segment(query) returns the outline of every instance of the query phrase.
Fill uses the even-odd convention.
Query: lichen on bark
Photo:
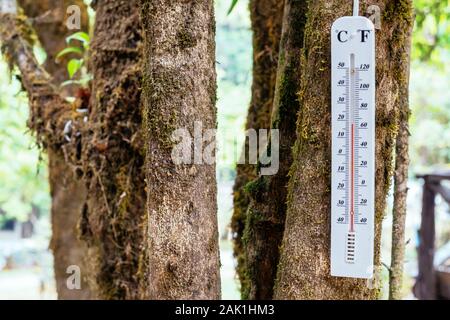
[[[146,243],[148,255],[143,256],[142,272],[147,273],[145,288],[145,298],[156,299],[218,299],[220,295],[219,260],[215,171],[215,164],[174,164],[170,153],[175,143],[170,137],[175,129],[185,129],[193,137],[195,122],[201,122],[203,129],[214,129],[216,125],[216,87],[214,35],[215,26],[212,0],[194,1],[172,0],[140,0],[141,13],[144,30],[144,49],[143,112],[146,147],[146,162],[145,167],[148,199],[147,204]]]

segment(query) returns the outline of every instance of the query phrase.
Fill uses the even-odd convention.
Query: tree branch
[[[11,67],[15,65],[19,70],[21,74],[21,81],[29,97],[30,115],[28,122],[28,126],[36,135],[38,144],[45,148],[51,147],[57,150],[68,140],[68,128],[67,124],[74,118],[75,114],[72,110],[72,106],[60,97],[51,83],[51,77],[38,63],[33,53],[31,45],[27,39],[32,31],[26,23],[24,17],[11,13],[6,13],[0,12],[0,40],[2,44],[1,49]]]

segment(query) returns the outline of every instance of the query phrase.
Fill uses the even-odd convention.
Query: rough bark
[[[395,158],[394,187],[393,219],[392,230],[392,240],[391,257],[389,291],[389,300],[398,300],[402,298],[401,292],[403,284],[403,273],[405,246],[405,224],[407,212],[408,174],[409,164],[409,118],[410,114],[409,103],[410,42],[411,32],[405,36],[407,37],[407,44],[404,48],[403,52],[399,50],[399,57],[404,63],[398,65],[395,71],[406,76],[405,80],[399,86],[399,98],[398,102],[399,114],[399,121],[398,134],[396,139]]]
[[[147,206],[147,252],[151,253],[146,259],[145,267],[148,272],[146,297],[152,299],[218,299],[220,295],[219,261],[215,169],[215,164],[176,164],[171,158],[171,152],[175,142],[170,138],[175,129],[187,129],[192,137],[194,133],[194,122],[200,122],[204,130],[216,128],[216,94],[215,49],[214,41],[215,27],[212,0],[193,1],[173,0],[141,0],[141,11],[145,34],[145,67],[143,88],[145,133],[147,146],[146,167],[146,177],[148,197]]]
[[[277,70],[282,19],[283,15],[284,1],[274,0],[250,0],[250,7],[251,20],[253,35],[253,74],[252,97],[247,117],[246,129],[269,129],[271,120],[271,113],[275,91],[275,85]],[[249,287],[249,279],[246,268],[244,247],[242,241],[245,226],[246,214],[250,199],[244,189],[245,185],[257,177],[256,164],[237,164],[237,174],[233,190],[234,209],[231,224],[234,246],[234,254],[237,260],[237,271],[241,284],[242,297],[247,299]],[[248,153],[248,140],[244,146],[243,152]]]
[[[293,163],[290,174],[287,215],[274,298],[281,299],[373,299],[377,297],[379,290],[376,285],[370,286],[362,279],[330,277],[330,167],[331,163],[330,70],[330,30],[332,22],[338,17],[351,14],[351,5],[343,5],[342,1],[331,1],[319,0],[309,2],[305,32],[305,44],[301,59],[302,74],[299,95],[301,109],[299,115],[297,129],[297,141],[294,148]],[[410,29],[413,21],[411,1],[386,1],[365,1],[361,6],[375,4],[380,7],[382,14],[382,29],[377,34],[377,44],[376,97],[377,101],[376,120],[376,181],[375,258],[375,270],[379,269],[380,253],[381,225],[384,215],[387,194],[393,171],[392,161],[399,114],[400,89],[407,78],[403,69],[397,68],[400,63],[408,63],[401,54],[408,45]]]
[[[78,239],[78,231],[77,227],[81,214],[81,210],[86,196],[86,192],[83,182],[75,178],[72,170],[61,155],[50,149],[48,150],[49,166],[49,177],[52,202],[52,238],[50,246],[53,253],[54,261],[54,270],[58,299],[67,300],[72,300],[91,299],[93,296],[88,284],[87,275],[90,271],[86,267],[87,263],[86,259],[87,249],[86,245]],[[67,268],[72,265],[80,266],[81,276],[81,289],[71,290],[67,288],[67,279],[70,274],[66,274]]]
[[[78,139],[81,165],[87,189],[87,197],[80,226],[83,238],[88,243],[90,254],[92,282],[99,299],[134,299],[139,297],[139,261],[143,232],[142,224],[145,213],[145,203],[146,199],[143,169],[144,157],[141,127],[141,116],[140,99],[142,40],[138,1],[100,0],[95,2],[96,18],[90,56],[90,69],[93,75],[92,90],[87,123]]]
[[[83,183],[76,178],[71,167],[66,162],[62,153],[48,149],[48,161],[49,179],[52,202],[51,211],[52,237],[50,245],[54,259],[54,270],[58,299],[90,299],[91,293],[84,276],[86,271],[84,259],[88,248],[78,238],[77,227],[86,192]],[[87,8],[81,0],[74,0],[62,2],[58,0],[44,1],[19,0],[18,2],[27,17],[32,20],[32,25],[38,37],[39,41],[47,55],[44,67],[51,74],[53,85],[58,85],[67,79],[67,73],[66,66],[68,57],[57,63],[55,57],[66,45],[65,38],[74,31],[66,29],[63,12],[68,5],[77,4],[81,9],[81,29],[87,32],[88,24]],[[81,290],[68,290],[66,282],[68,275],[65,270],[71,265],[76,265],[80,267],[82,272]],[[45,15],[56,11],[61,12],[55,17],[60,19],[42,19]]]
[[[298,100],[296,92],[300,82],[300,57],[303,44],[306,16],[307,2],[302,0],[286,0],[285,7],[275,94],[271,122],[271,129],[278,129],[280,134],[279,159],[279,171],[273,176],[261,176],[246,186],[251,199],[247,213],[245,230],[243,239],[245,247],[246,261],[246,268],[249,284],[249,289],[247,293],[243,292],[243,297],[251,299],[271,299],[273,295],[273,290],[279,258],[279,249],[282,239],[285,221],[288,175],[292,160],[292,148],[296,139],[296,116],[300,106]]]

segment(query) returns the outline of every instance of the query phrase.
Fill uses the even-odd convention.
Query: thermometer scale
[[[332,42],[332,166],[331,223],[331,275],[339,277],[366,278],[373,278],[374,235],[375,151],[375,31],[373,23],[368,19],[358,15],[358,1],[355,0],[354,15],[339,18],[333,23],[331,32]]]

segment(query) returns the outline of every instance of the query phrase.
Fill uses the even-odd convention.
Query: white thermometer
[[[331,32],[332,44],[331,48],[332,56],[332,173],[331,216],[331,275],[339,277],[364,278],[373,278],[374,239],[375,164],[375,31],[373,23],[367,18],[355,15],[339,18],[333,23]]]

